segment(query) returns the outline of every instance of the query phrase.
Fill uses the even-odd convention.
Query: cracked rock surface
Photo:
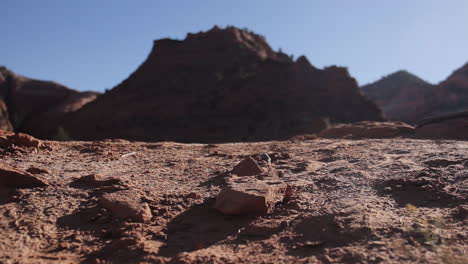
[[[0,147],[0,161],[14,173],[28,174],[49,184],[38,188],[0,188],[0,263],[381,263],[467,263],[468,242],[467,219],[468,193],[468,142],[452,140],[431,140],[391,138],[387,139],[301,139],[290,141],[274,141],[254,143],[197,144],[131,142],[124,140],[110,140],[87,142],[43,142],[43,148]],[[248,176],[238,176],[232,173],[235,166],[247,158],[253,159],[264,172]],[[248,207],[229,205],[228,215],[216,210],[217,198],[224,196],[243,205],[244,197]],[[48,171],[32,175],[25,171],[31,167]],[[293,191],[288,194],[287,185]]]

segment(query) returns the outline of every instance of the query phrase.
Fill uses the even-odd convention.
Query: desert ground
[[[468,141],[403,139],[303,139],[250,143],[198,144],[181,144],[172,142],[150,143],[113,140],[86,142],[62,142],[44,141],[39,149],[11,146],[0,149],[1,163],[47,184],[43,187],[25,188],[3,187],[0,198],[0,263],[416,263],[467,263],[468,165]],[[217,197],[233,177],[255,177],[233,175],[232,170],[241,161],[251,156],[269,174],[254,179],[258,182],[273,180],[286,184],[292,189],[289,198],[275,204],[268,213],[231,215],[213,208]]]

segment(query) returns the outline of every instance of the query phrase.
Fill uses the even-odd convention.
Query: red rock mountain
[[[391,120],[397,120],[409,123],[414,123],[427,115],[430,102],[430,96],[434,89],[433,85],[406,71],[399,71],[389,75],[374,83],[362,87],[364,92],[381,107],[387,118]]]
[[[444,81],[436,85],[431,84],[410,73],[404,71],[400,71],[385,77],[374,83],[362,87],[363,91],[380,106],[385,114],[389,119],[403,121],[414,125],[424,119],[431,118],[439,115],[443,115],[468,110],[468,63],[457,70]]]
[[[455,71],[445,80],[436,86],[435,91],[433,104],[434,108],[432,112],[432,116],[444,115],[452,113],[464,111],[468,110],[468,62],[465,65]]]
[[[77,110],[87,103],[93,100],[97,97],[98,93],[94,92],[79,92],[57,83],[49,81],[35,80],[16,74],[4,67],[0,67],[0,97],[5,103],[9,118],[15,131],[20,132],[24,132],[40,138],[49,138],[53,136],[66,114]],[[3,115],[0,113],[0,120]]]
[[[298,134],[318,132],[325,127],[324,117],[333,122],[353,122],[363,120],[383,120],[380,110],[375,104],[362,95],[354,79],[350,77],[346,69],[333,66],[321,70],[312,66],[304,56],[295,61],[284,53],[273,51],[262,36],[232,27],[224,29],[215,27],[208,31],[189,35],[183,40],[162,39],[155,41],[153,49],[144,63],[122,83],[72,115],[64,124],[65,129],[75,138],[86,139],[121,138],[150,141],[172,140],[183,142],[215,142],[282,139]]]

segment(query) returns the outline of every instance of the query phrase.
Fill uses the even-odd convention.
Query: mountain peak
[[[225,28],[215,26],[207,31],[201,31],[197,33],[191,33],[187,34],[186,38],[182,40],[167,39],[156,40],[154,45],[153,52],[162,56],[173,57],[178,55],[185,56],[190,53],[194,56],[210,54],[213,57],[224,57],[228,56],[258,58],[262,60],[272,60],[292,63],[292,60],[287,55],[280,52],[275,52],[268,44],[263,36],[255,33],[247,29],[240,29],[235,27],[229,26]]]
[[[410,85],[413,86],[413,85],[424,86],[431,85],[430,83],[415,75],[406,70],[400,70],[386,76],[375,82],[370,84],[364,85],[363,88],[365,90],[369,90],[377,88],[386,85],[384,86],[390,85],[395,87],[395,89]]]

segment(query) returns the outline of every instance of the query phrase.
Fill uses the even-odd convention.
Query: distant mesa
[[[111,90],[67,117],[62,124],[73,138],[87,140],[110,138],[121,138],[146,141],[213,142],[244,141],[286,139],[294,135],[316,133],[326,128],[325,118],[334,123],[347,123],[365,120],[380,121],[384,120],[378,106],[363,95],[356,82],[344,68],[334,66],[318,70],[303,56],[295,61],[286,54],[274,51],[262,36],[233,27],[221,28],[215,27],[209,31],[188,35],[184,40],[162,39],[154,42],[154,46],[145,62],[123,82]]]
[[[408,72],[404,71],[400,71],[387,76],[376,82],[362,87],[363,91],[368,97],[376,102],[382,109],[387,118],[391,120],[396,120],[406,122],[410,124],[416,124],[421,120],[436,116],[468,110],[468,63],[449,76],[446,80],[436,85],[431,84]]]
[[[49,81],[35,80],[16,74],[4,67],[0,67],[0,129],[6,128],[5,130],[20,132],[24,132],[40,138],[52,138],[66,115],[79,109],[84,105],[95,99],[100,94],[96,92],[78,92],[58,83]]]

